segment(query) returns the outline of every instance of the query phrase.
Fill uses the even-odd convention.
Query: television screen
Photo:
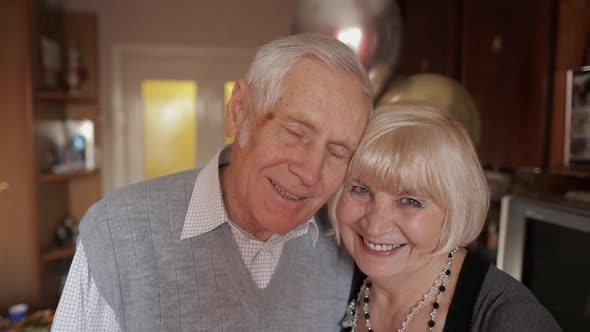
[[[554,316],[564,331],[587,331],[590,323],[590,205],[586,202],[570,200],[564,197],[540,195],[533,196],[506,196],[502,198],[499,234],[497,266],[527,286],[538,299]]]
[[[564,331],[582,331],[590,326],[590,256],[590,233],[580,231],[528,217],[526,223],[524,250],[522,269],[522,281],[535,295],[539,300],[554,316]]]

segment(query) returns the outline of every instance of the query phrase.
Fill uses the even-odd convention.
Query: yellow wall
[[[228,104],[230,97],[231,99],[232,92],[235,82],[233,81],[226,81],[224,85],[224,107],[227,107],[227,102]],[[233,143],[234,139],[234,137],[230,137],[224,136],[225,138],[225,144],[229,144]]]
[[[142,84],[143,110],[143,125],[145,178],[149,179],[193,168],[197,165],[197,124],[196,109],[197,85],[195,81],[145,80]]]

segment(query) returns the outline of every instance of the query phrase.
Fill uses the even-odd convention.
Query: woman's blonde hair
[[[446,111],[428,103],[417,101],[404,101],[381,106],[374,111],[361,141],[351,159],[346,179],[357,178],[372,185],[371,189],[394,193],[405,191],[430,197],[447,212],[435,254],[442,253],[460,245],[466,245],[477,238],[484,224],[489,204],[489,191],[485,177],[473,145],[464,128],[446,115]],[[330,215],[338,241],[339,235],[337,227],[336,208],[343,189],[341,188],[330,203]]]

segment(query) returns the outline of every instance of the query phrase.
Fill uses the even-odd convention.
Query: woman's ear
[[[249,89],[244,80],[240,80],[235,82],[232,92],[232,95],[225,109],[224,116],[224,128],[225,136],[229,138],[233,138],[238,136],[244,122],[247,117],[249,110]]]

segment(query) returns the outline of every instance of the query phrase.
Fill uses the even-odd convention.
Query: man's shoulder
[[[118,189],[103,198],[106,199],[118,199],[129,196],[137,196],[147,191],[165,191],[169,190],[175,186],[181,185],[183,186],[190,185],[191,189],[200,170],[198,169],[189,170],[181,172],[163,176],[137,183],[128,185]]]
[[[110,219],[111,222],[124,212],[125,215],[134,214],[148,207],[155,205],[166,204],[175,200],[179,200],[184,202],[190,200],[196,178],[200,169],[194,169],[186,171],[164,176],[124,186],[106,195],[89,209],[81,223],[81,228],[86,228],[92,224],[99,223],[101,220]]]
[[[106,206],[119,205],[127,201],[134,201],[143,199],[147,195],[170,194],[175,191],[187,194],[192,193],[193,186],[200,169],[194,169],[193,170],[185,171],[148,180],[124,186],[108,194],[98,202]]]

